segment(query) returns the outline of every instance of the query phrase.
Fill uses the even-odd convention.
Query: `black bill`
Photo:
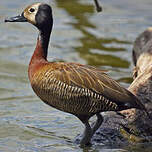
[[[27,19],[24,17],[23,12],[22,14],[14,17],[12,17],[5,19],[5,22],[27,22]]]

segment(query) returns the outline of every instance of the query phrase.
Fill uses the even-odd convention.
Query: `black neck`
[[[47,53],[50,36],[52,29],[53,21],[52,14],[52,10],[50,6],[46,4],[41,4],[38,9],[38,11],[35,17],[35,21],[36,23],[35,25],[38,29],[39,30],[38,45],[40,45],[40,48],[38,48],[39,54],[41,54],[43,58],[45,58],[46,60],[47,54]],[[38,53],[37,51],[36,54]]]
[[[50,34],[51,34],[52,27],[49,29],[43,29],[45,30],[41,29],[39,31],[39,36],[38,37],[39,39],[44,52],[44,58],[47,58],[48,51],[48,47],[50,38]]]

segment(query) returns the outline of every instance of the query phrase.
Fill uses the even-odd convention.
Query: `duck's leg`
[[[96,122],[92,129],[92,137],[96,131],[101,125],[103,121],[103,118],[101,114],[99,113],[96,114],[97,118]]]
[[[97,0],[94,0],[96,7],[97,12],[101,12],[102,10],[102,8],[99,4]]]
[[[84,122],[83,122],[85,126],[85,130],[84,131],[83,136],[80,142],[81,145],[89,145],[90,143],[90,142],[92,135],[92,130],[90,125],[88,121]]]

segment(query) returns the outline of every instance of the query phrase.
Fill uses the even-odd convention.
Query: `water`
[[[28,0],[24,1],[16,0],[12,1],[6,0],[1,0],[0,3],[0,85],[0,152],[14,152],[18,151],[31,152],[43,152],[58,151],[66,152],[77,151],[91,152],[132,151],[152,151],[151,145],[135,145],[116,149],[112,147],[106,147],[102,145],[95,145],[89,148],[81,149],[79,145],[73,144],[73,141],[76,136],[83,131],[83,126],[78,119],[71,115],[54,109],[46,105],[37,98],[31,89],[27,75],[27,70],[29,61],[35,47],[37,31],[33,26],[27,23],[2,23],[5,17],[18,15],[25,7],[35,0]],[[103,13],[96,13],[93,4],[93,0],[68,0],[64,1],[60,0],[40,0],[40,1],[49,3],[52,5],[54,18],[54,26],[51,38],[51,42],[49,48],[49,60],[59,60],[77,62],[90,65],[109,70],[109,75],[113,78],[121,83],[124,87],[128,87],[131,82],[132,62],[131,52],[132,48],[132,44],[138,34],[145,30],[147,27],[151,26],[151,10],[152,0],[134,0],[130,1],[114,0],[109,1],[105,0],[100,1],[103,7]]]

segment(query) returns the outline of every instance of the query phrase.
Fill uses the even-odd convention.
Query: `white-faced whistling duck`
[[[74,115],[82,121],[85,126],[85,130],[80,144],[85,145],[89,144],[91,139],[93,135],[100,126],[103,120],[102,116],[99,112],[110,111],[118,111],[131,108],[135,108],[145,110],[144,105],[130,92],[124,88],[120,86],[117,82],[112,79],[100,69],[90,66],[77,63],[53,62],[47,62],[48,45],[53,24],[52,11],[51,7],[47,4],[41,3],[34,3],[26,8],[22,14],[18,16],[9,18],[4,21],[7,22],[29,22],[35,26],[36,26],[39,31],[36,47],[30,62],[28,70],[28,74],[31,85],[34,91],[39,98],[47,104],[59,110],[70,113]],[[93,115],[97,115],[97,120],[95,124],[92,129],[88,121]]]

